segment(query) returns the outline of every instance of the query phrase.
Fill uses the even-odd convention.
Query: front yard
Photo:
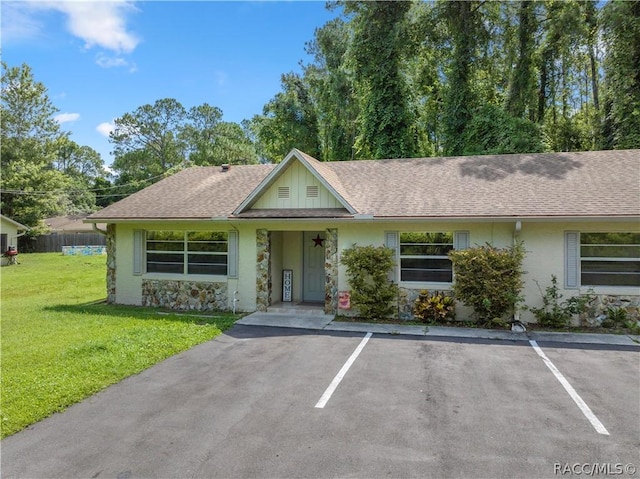
[[[209,317],[174,315],[159,315],[158,311],[147,308],[109,306],[102,302],[105,296],[105,257],[62,256],[57,254],[20,254],[19,265],[2,268],[0,288],[1,366],[0,400],[1,420],[1,437],[6,437],[130,375],[137,373],[166,358],[215,337],[234,323],[237,318],[231,314],[219,314]]]

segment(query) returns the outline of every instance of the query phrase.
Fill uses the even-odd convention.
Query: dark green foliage
[[[559,292],[559,288],[557,284],[557,277],[552,274],[551,281],[551,286],[546,287],[545,291],[542,295],[543,306],[540,308],[529,308],[541,326],[555,328],[563,328],[569,326],[574,315],[585,312],[589,303],[592,299],[591,294],[576,296],[572,297],[566,300],[562,301],[563,295]]]
[[[605,144],[616,149],[635,148],[640,148],[640,2],[612,0],[604,7],[602,16],[603,32],[603,39],[606,45],[607,53],[604,64],[605,76],[605,94],[607,103],[607,109],[604,127]]]
[[[445,2],[443,7],[444,15],[449,27],[449,33],[453,47],[451,61],[447,75],[448,85],[444,108],[443,131],[445,138],[444,149],[446,155],[462,155],[465,149],[463,138],[466,129],[473,116],[473,112],[478,102],[477,96],[473,89],[474,71],[477,55],[478,38],[480,37],[481,24],[478,12],[478,1],[456,1],[454,2]]]
[[[421,290],[414,304],[413,311],[413,315],[424,323],[433,324],[447,324],[454,320],[455,316],[455,301],[453,297],[443,292],[438,291],[431,293],[427,290]]]
[[[607,316],[605,320],[603,320],[602,325],[604,327],[623,327],[627,325],[628,311],[624,308],[607,308]]]
[[[509,248],[497,248],[489,244],[463,250],[457,250],[449,253],[449,257],[453,263],[454,277],[453,289],[455,297],[466,305],[472,307],[480,325],[502,324],[512,319],[518,304],[522,300],[521,293],[523,286],[523,276],[522,264],[525,253],[523,245],[519,243]]]
[[[518,153],[539,152],[544,151],[540,126],[528,120],[511,116],[501,108],[493,105],[485,105],[477,110],[466,128],[462,137],[465,155]]]
[[[360,115],[358,121],[360,129],[356,142],[356,148],[361,157],[378,158],[399,158],[412,157],[416,151],[416,137],[413,126],[414,116],[408,102],[408,90],[402,70],[402,60],[406,38],[406,16],[412,3],[404,1],[360,1],[345,3],[346,12],[354,12],[353,27],[353,41],[350,52],[360,105]]]
[[[377,320],[386,318],[396,313],[398,289],[397,285],[388,279],[390,273],[395,266],[394,254],[393,250],[384,246],[359,246],[354,244],[351,248],[344,250],[341,256],[341,263],[347,267],[347,273],[348,281],[351,287],[351,298],[353,305],[357,307],[361,317],[368,320]]]
[[[518,118],[522,118],[533,100],[532,91],[534,78],[533,77],[533,53],[535,46],[535,33],[537,28],[535,14],[535,3],[529,0],[521,0],[519,8],[518,43],[518,55],[516,64],[511,75],[509,88],[505,110],[512,116]]]
[[[283,91],[279,93],[265,105],[261,116],[256,116],[252,119],[253,127],[256,133],[260,152],[264,157],[273,162],[279,162],[294,147],[298,148],[315,157],[320,155],[318,133],[317,114],[309,92],[309,86],[305,80],[297,74],[289,73],[282,76],[281,80]]]

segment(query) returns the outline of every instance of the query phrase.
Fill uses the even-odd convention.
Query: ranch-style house
[[[399,316],[411,317],[412,303],[421,289],[449,291],[456,276],[446,252],[488,243],[501,248],[522,240],[527,253],[524,261],[526,305],[541,306],[540,287],[548,286],[554,274],[565,298],[590,291],[597,295],[603,308],[612,303],[637,312],[640,298],[640,150],[605,151],[328,162],[321,162],[294,148],[279,164],[190,167],[89,216],[85,221],[106,224],[108,301],[112,303],[166,307],[177,310],[211,310],[266,311],[279,305],[306,303],[317,305],[328,314],[356,314],[349,302],[349,289],[345,268],[340,262],[341,251],[354,245],[387,245],[395,250],[396,266],[393,279],[400,286]],[[535,320],[529,312],[521,318],[527,322]],[[460,320],[470,312],[459,307]]]

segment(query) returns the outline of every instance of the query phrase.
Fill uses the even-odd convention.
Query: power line
[[[136,186],[140,183],[145,183],[165,176],[161,174],[138,182],[132,182],[121,185],[116,185],[103,188],[93,188],[73,190],[34,190],[30,191],[10,189],[0,189],[0,194],[29,195],[46,195],[58,193],[65,193],[69,194],[91,192],[99,192],[132,186]],[[122,194],[100,195],[96,195],[96,197],[117,196],[126,196],[132,193],[120,193]]]

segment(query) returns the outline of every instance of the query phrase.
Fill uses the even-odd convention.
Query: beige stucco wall
[[[298,301],[301,296],[302,254],[302,231],[321,231],[335,227],[338,231],[338,247],[340,252],[356,243],[362,245],[383,245],[386,231],[470,231],[470,245],[482,245],[488,242],[498,247],[512,245],[516,221],[467,223],[459,222],[381,222],[375,221],[347,222],[338,220],[328,221],[237,221],[203,222],[147,223],[143,225],[117,224],[117,269],[116,292],[117,302],[125,304],[141,304],[142,278],[166,278],[191,280],[195,278],[176,275],[133,275],[133,230],[138,229],[162,229],[239,231],[239,260],[238,279],[224,279],[228,284],[230,310],[233,291],[237,290],[240,301],[237,306],[239,311],[254,311],[256,307],[256,229],[266,229],[272,232],[271,272],[272,276],[272,301],[281,301],[281,285],[282,269],[292,269],[294,273],[293,298]],[[540,222],[523,220],[519,237],[524,243],[527,254],[524,261],[525,283],[524,295],[526,304],[530,306],[541,306],[540,292],[534,280],[538,281],[543,288],[549,285],[552,274],[556,275],[564,297],[587,292],[587,287],[580,290],[565,290],[564,235],[566,231],[597,232],[640,231],[639,223],[629,222]],[[597,294],[621,294],[640,295],[640,288],[594,288]],[[400,283],[401,287],[412,289],[448,290],[451,286],[447,284]],[[338,273],[338,290],[348,290],[346,270],[341,264]],[[533,322],[532,314],[525,312],[522,319]],[[458,314],[469,314],[463,307]],[[208,277],[200,277],[204,282]]]

